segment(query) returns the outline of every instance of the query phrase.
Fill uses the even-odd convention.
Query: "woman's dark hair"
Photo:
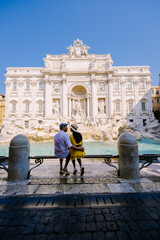
[[[77,144],[82,141],[82,137],[81,133],[73,131],[71,132],[73,132],[73,136]]]

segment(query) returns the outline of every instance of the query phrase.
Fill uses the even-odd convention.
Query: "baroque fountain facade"
[[[54,134],[59,130],[58,126],[60,122],[77,123],[85,139],[89,140],[93,139],[98,140],[102,139],[110,141],[117,138],[119,133],[126,130],[133,133],[137,138],[144,137],[158,137],[158,123],[154,118],[152,111],[151,84],[151,75],[149,66],[113,66],[113,61],[110,54],[100,55],[92,54],[88,54],[89,47],[83,44],[78,38],[74,43],[67,48],[70,53],[59,55],[52,55],[48,54],[44,60],[44,67],[11,68],[7,68],[6,79],[6,98],[5,117],[3,127],[3,132],[10,135],[18,133],[24,133],[31,139],[39,141],[53,139]]]

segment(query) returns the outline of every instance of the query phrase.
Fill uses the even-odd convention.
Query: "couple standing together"
[[[66,133],[68,129],[68,124],[66,123],[62,123],[59,125],[60,131],[55,135],[54,140],[54,148],[55,156],[60,159],[60,174],[64,174],[62,173],[69,175],[69,173],[67,169],[68,164],[71,158],[73,164],[73,168],[74,168],[73,174],[76,174],[77,171],[75,162],[76,158],[78,162],[80,167],[80,175],[82,176],[84,173],[84,168],[82,165],[81,158],[82,158],[86,155],[83,147],[82,134],[77,131],[78,127],[76,124],[72,124],[70,128],[72,135],[70,136]],[[66,160],[64,168],[63,167],[63,159],[66,158]]]

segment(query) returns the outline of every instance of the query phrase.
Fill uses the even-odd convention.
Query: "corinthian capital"
[[[91,82],[96,84],[97,82],[97,80],[95,74],[92,74],[91,77]]]
[[[61,81],[64,85],[67,81],[66,78],[62,78]]]
[[[46,79],[45,82],[46,83],[50,85],[52,82],[50,79]]]
[[[113,77],[112,73],[108,73],[108,81],[113,81]]]
[[[64,83],[66,83],[67,79],[66,74],[62,74],[61,82]]]
[[[139,81],[139,77],[135,76],[134,79],[134,85],[138,85]]]

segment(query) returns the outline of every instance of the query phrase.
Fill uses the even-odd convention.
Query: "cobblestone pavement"
[[[31,173],[31,179],[19,182],[7,182],[7,172],[0,169],[0,240],[22,240],[48,240],[52,239],[61,240],[100,240],[107,239],[120,240],[135,239],[160,240],[160,163],[154,163],[147,168],[142,170],[140,179],[126,179],[118,178],[116,171],[105,164],[96,160],[88,161],[86,159],[84,163],[85,171],[84,177],[80,177],[79,171],[75,177],[72,173],[72,166],[70,163],[68,168],[71,174],[68,176],[59,176],[59,163],[56,159],[52,161],[46,161],[39,167],[34,169]],[[31,168],[35,164],[31,162]]]
[[[57,201],[55,201],[56,197],[51,196],[23,197],[0,197],[0,239],[3,240],[22,240],[51,240],[103,240],[105,239],[110,240],[129,240],[127,239],[136,240],[142,239],[151,240],[156,240],[160,239],[160,194],[152,193],[145,193],[141,194],[134,193],[130,194],[84,195],[65,195],[57,196]],[[85,203],[81,207],[77,204],[80,198]],[[110,198],[110,202],[106,200]]]

